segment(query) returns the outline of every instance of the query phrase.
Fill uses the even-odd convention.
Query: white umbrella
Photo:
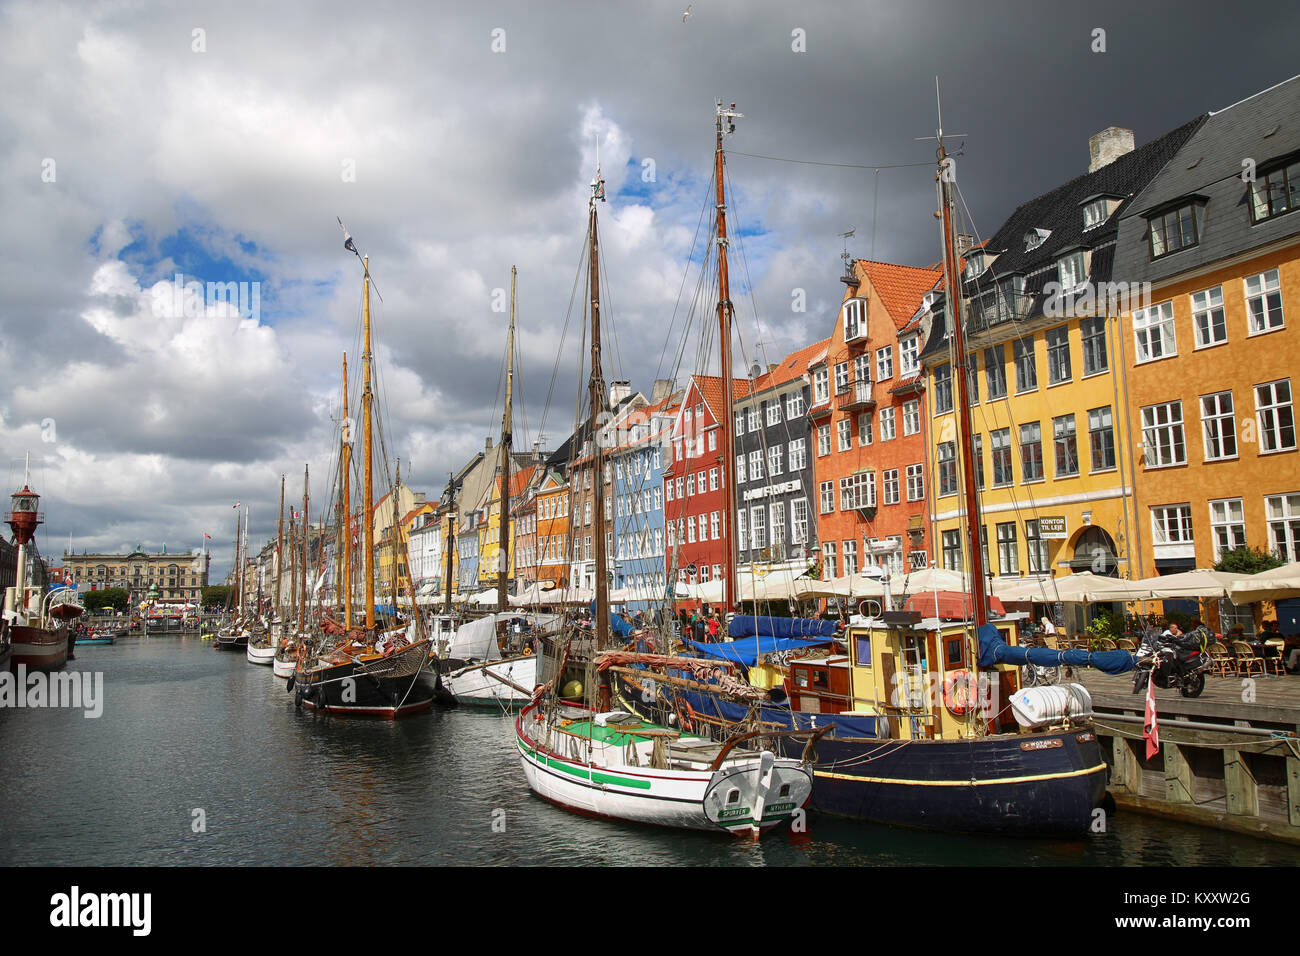
[[[1229,588],[1229,597],[1236,604],[1251,603],[1261,601],[1273,601],[1300,597],[1300,562],[1293,562],[1283,566],[1254,574],[1241,576],[1237,582]]]
[[[968,575],[963,572],[937,568],[928,568],[902,575],[894,575],[891,579],[891,592],[913,594],[923,591],[968,591],[970,586]]]
[[[1149,597],[1159,600],[1206,598],[1220,598],[1228,596],[1229,590],[1240,582],[1243,576],[1209,570],[1194,570],[1170,575],[1149,577],[1134,583],[1149,591]]]

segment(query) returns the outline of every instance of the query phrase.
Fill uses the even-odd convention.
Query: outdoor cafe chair
[[[1216,640],[1208,649],[1208,653],[1211,659],[1213,676],[1230,677],[1234,670],[1234,662],[1226,646]]]
[[[1232,646],[1237,664],[1237,676],[1249,675],[1257,668],[1261,676],[1265,676],[1265,668],[1263,660],[1255,654],[1253,648],[1244,641],[1233,641]]]

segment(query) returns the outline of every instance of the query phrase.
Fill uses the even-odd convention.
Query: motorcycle
[[[1132,693],[1138,694],[1149,681],[1163,689],[1177,688],[1182,697],[1195,698],[1201,694],[1205,685],[1205,673],[1211,669],[1212,661],[1206,649],[1207,639],[1201,628],[1177,637],[1166,636],[1153,629],[1146,630],[1135,657],[1136,668]]]

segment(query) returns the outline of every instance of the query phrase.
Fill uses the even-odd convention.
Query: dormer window
[[[1025,251],[1030,251],[1037,248],[1042,245],[1051,234],[1051,230],[1045,229],[1040,227],[1030,230],[1024,234],[1024,247]]]
[[[1259,222],[1293,210],[1300,206],[1300,160],[1294,160],[1290,163],[1259,174],[1251,187],[1251,206],[1253,222]]]
[[[987,266],[983,250],[973,250],[968,253],[966,263],[965,278],[969,280],[980,275],[986,270]]]
[[[1156,214],[1148,216],[1150,252],[1153,259],[1179,251],[1197,244],[1199,240],[1196,218],[1196,202],[1187,201],[1179,205]]]
[[[1085,250],[1077,250],[1067,254],[1058,260],[1058,276],[1060,284],[1063,290],[1072,290],[1081,285],[1087,278]]]

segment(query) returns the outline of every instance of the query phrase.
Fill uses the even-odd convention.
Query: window
[[[919,372],[919,336],[912,334],[899,339],[899,374],[905,376]]]
[[[864,353],[855,357],[853,361],[853,381],[859,383],[866,383],[870,381],[869,355]]]
[[[1184,464],[1186,460],[1181,400],[1165,404],[1142,407],[1145,464],[1147,468]]]
[[[852,575],[857,573],[858,567],[857,561],[858,556],[856,539],[843,541],[844,571],[846,575]]]
[[[763,455],[761,450],[750,451],[749,464],[750,480],[758,481],[764,478]]]
[[[750,508],[750,520],[751,548],[756,549],[762,549],[768,547],[767,530],[766,532],[767,511],[766,506],[761,505]]]
[[[716,467],[710,469],[709,476],[709,491],[717,491],[719,487],[719,471]]]
[[[737,411],[735,415],[735,424],[734,433],[737,437],[745,433],[744,423],[745,425],[745,413]]]
[[[736,479],[738,483],[743,483],[747,481],[746,460],[745,454],[741,454],[736,455]],[[671,493],[669,498],[671,501]]]
[[[1085,231],[1095,227],[1105,222],[1109,215],[1107,208],[1108,203],[1105,198],[1099,198],[1087,204],[1083,210],[1083,222]]]
[[[1254,386],[1261,450],[1260,454],[1296,449],[1295,426],[1289,379]]]
[[[864,302],[860,299],[849,299],[844,306],[845,340],[851,341],[867,333],[863,306]]]
[[[710,531],[710,535],[713,540],[718,540],[720,536],[719,529],[719,511],[712,511],[709,517]]]
[[[982,434],[973,435],[972,455],[974,467],[977,490],[983,491],[985,486],[984,464],[982,453]]]
[[[718,432],[715,427],[708,432],[708,449],[713,452],[717,447],[717,438]]]
[[[903,432],[904,436],[919,434],[921,418],[920,409],[920,400],[916,399],[903,403]]]
[[[906,469],[907,501],[918,501],[924,499],[924,471],[922,463],[908,465]]]
[[[1078,475],[1079,471],[1075,415],[1073,413],[1064,416],[1054,417],[1053,422],[1054,449],[1055,455],[1055,474],[1057,478]]]
[[[1196,244],[1198,240],[1197,235],[1194,204],[1187,204],[1149,219],[1149,239],[1152,259],[1178,251]]]
[[[1014,344],[1014,358],[1016,371],[1017,389],[1018,393],[1035,390],[1037,386],[1036,361],[1033,337],[1027,340],[1017,339]]]
[[[865,471],[840,479],[840,510],[876,507],[876,480],[874,471]]]
[[[832,481],[824,481],[819,484],[819,506],[821,514],[832,513],[834,510],[834,487]]]
[[[747,425],[750,432],[757,431],[760,427],[760,411],[757,405],[747,408]]]
[[[790,440],[789,445],[788,465],[791,472],[799,471],[807,467],[806,439],[802,438]]]
[[[803,498],[791,500],[791,544],[801,545],[807,542],[809,515],[807,500]]]
[[[969,403],[973,405],[979,403],[978,365],[978,355],[973,353],[968,356],[967,375],[967,383],[968,399]]]
[[[888,505],[900,503],[900,492],[899,473],[898,469],[889,469],[882,472],[882,486],[883,504]]]
[[[1038,421],[1020,426],[1020,444],[1022,456],[1022,481],[1026,483],[1043,479],[1043,462],[1041,436],[1041,425]]]
[[[1214,561],[1218,563],[1224,550],[1241,547],[1246,543],[1243,500],[1239,498],[1213,500],[1209,501],[1210,519],[1214,548]]]
[[[768,426],[779,424],[781,420],[781,403],[779,399],[774,399],[764,403],[765,409],[765,421]]]
[[[769,476],[774,477],[783,473],[783,463],[784,447],[781,445],[776,445],[768,448],[768,468]],[[716,484],[710,490],[716,490]]]
[[[1050,569],[1047,542],[1042,538],[1038,519],[1032,519],[1025,522],[1028,569],[1030,573],[1048,573]]]
[[[1005,359],[1004,346],[998,345],[984,350],[984,357],[987,387],[987,395],[990,400],[1003,397],[1007,394],[1005,374]]]
[[[696,539],[696,524],[694,518],[689,515],[686,519],[686,527],[687,537],[686,539],[688,543],[695,543]]]
[[[1268,524],[1270,545],[1276,555],[1288,561],[1300,561],[1300,494],[1289,494],[1266,497],[1266,516]]]
[[[817,453],[820,458],[830,454],[830,429],[829,425],[820,425],[817,430],[817,436],[818,448]]]
[[[1181,503],[1180,505],[1152,507],[1153,529],[1153,541],[1156,546],[1194,543],[1190,505]]]
[[[1159,359],[1177,354],[1174,321],[1173,302],[1169,301],[1145,309],[1135,310],[1133,314],[1133,324],[1137,354],[1136,361],[1140,363]]]
[[[996,536],[999,559],[999,573],[1005,575],[1019,573],[1017,547],[1016,524],[1012,522],[996,524]]]
[[[824,368],[813,372],[813,401],[815,405],[823,403],[829,400],[829,372]]]
[[[1282,328],[1284,324],[1280,291],[1279,271],[1275,269],[1245,279],[1245,292],[1250,334],[1258,334]]]
[[[943,442],[938,444],[937,451],[938,473],[938,495],[941,497],[957,493],[957,476],[955,442]]]
[[[1083,283],[1087,277],[1084,252],[1080,250],[1069,254],[1058,260],[1058,276],[1060,284],[1063,290],[1073,290]]]
[[[771,529],[771,545],[784,545],[786,540],[785,519],[786,515],[784,502],[775,502],[770,505]]]
[[[872,444],[873,440],[873,416],[869,413],[863,413],[858,416],[858,440],[860,446],[866,446]]]
[[[847,417],[839,420],[836,424],[837,432],[837,445],[838,451],[844,452],[850,450],[852,446],[852,423],[850,418]]]
[[[877,372],[876,381],[882,381],[892,377],[893,373],[893,353],[892,346],[886,346],[876,351],[876,364]]]
[[[786,397],[786,415],[787,419],[792,419],[803,415],[806,409],[804,396],[800,390],[791,394]]]
[[[1253,221],[1258,222],[1295,209],[1300,203],[1300,162],[1293,162],[1288,165],[1258,175],[1251,188]]]
[[[694,472],[687,476],[687,497],[696,495],[696,485]],[[760,467],[756,476],[757,477],[761,477],[761,467]]]
[[[1195,347],[1200,348],[1227,342],[1226,325],[1221,286],[1191,294],[1191,302],[1195,335]]]
[[[1112,410],[1110,406],[1088,410],[1091,465],[1091,471],[1095,472],[1115,468],[1116,464]]]
[[[737,546],[739,551],[744,551],[748,550],[747,537],[747,514],[746,509],[740,508],[737,515]]]
[[[963,571],[962,551],[959,531],[953,530],[941,532],[943,565],[947,569],[959,571]]]
[[[1010,429],[993,430],[990,434],[993,471],[993,483],[995,487],[1009,485],[1013,482]]]
[[[934,383],[934,401],[936,415],[953,411],[953,395],[951,373],[951,365],[945,364],[935,368],[933,377]]]
[[[1229,459],[1237,457],[1233,399],[1231,390],[1200,397],[1200,401],[1203,432],[1204,456],[1206,461]]]
[[[1049,384],[1057,384],[1071,380],[1072,374],[1068,335],[1068,325],[1059,328],[1048,330],[1045,334],[1049,375]]]
[[[1081,328],[1084,374],[1086,376],[1096,374],[1108,370],[1108,359],[1106,339],[1106,319],[1101,316],[1081,319]]]
[[[835,384],[835,389],[837,394],[844,392],[848,388],[849,380],[849,363],[837,363],[834,368]]]
[[[828,541],[823,544],[823,553],[824,567],[827,577],[837,577],[836,546],[835,542]]]
[[[880,420],[879,429],[881,441],[891,440],[895,438],[896,432],[895,409],[893,405],[880,409]]]

